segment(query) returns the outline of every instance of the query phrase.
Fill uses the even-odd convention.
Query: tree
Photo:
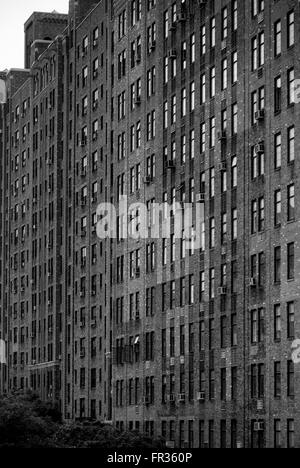
[[[76,422],[69,424],[62,423],[60,414],[57,408],[50,403],[43,403],[32,391],[25,394],[16,393],[0,398],[0,448],[94,448],[110,450],[118,448],[119,450],[126,449],[163,449],[163,440],[156,440],[136,432],[120,432],[113,427],[99,422]]]
[[[48,405],[44,405],[32,394],[21,395],[17,394],[13,394],[0,399],[0,448],[7,448],[11,447],[28,448],[34,447],[39,448],[48,446],[51,438],[57,429],[55,424],[50,415],[52,414]],[[53,408],[53,417],[55,412]]]

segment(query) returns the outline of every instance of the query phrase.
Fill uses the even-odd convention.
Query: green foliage
[[[23,394],[16,393],[8,396],[0,397],[0,448],[94,448],[111,450],[112,449],[141,449],[154,448],[159,449],[163,448],[163,442],[160,440],[156,441],[140,434],[135,432],[128,432],[122,433],[118,431],[111,426],[103,424],[99,422],[76,422],[69,424],[62,424],[59,410],[50,403],[43,403],[35,394],[31,393]]]

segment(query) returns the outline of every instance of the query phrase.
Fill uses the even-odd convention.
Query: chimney
[[[101,0],[69,0],[69,18],[70,24],[71,26],[79,24],[88,14]]]

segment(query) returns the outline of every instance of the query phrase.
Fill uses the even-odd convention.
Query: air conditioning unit
[[[184,403],[186,400],[186,395],[184,394],[179,394],[178,396],[178,400],[180,403]]]
[[[145,405],[149,405],[150,403],[150,398],[147,396],[143,398],[143,404]]]
[[[98,101],[95,101],[93,104],[93,110],[96,110],[98,107]]]
[[[176,50],[170,50],[168,53],[168,57],[171,59],[175,59],[177,55]]]
[[[35,333],[31,333],[30,337],[31,339],[35,339],[36,338],[36,334]]]
[[[92,265],[95,265],[97,262],[97,257],[93,257],[92,260]]]
[[[86,205],[86,199],[82,199],[80,202],[80,206],[83,207],[87,206]]]
[[[174,403],[175,401],[175,395],[174,394],[170,394],[169,397],[169,401],[170,403]]]
[[[177,27],[177,23],[176,22],[172,22],[170,27],[169,30],[171,31],[175,31]]]
[[[180,363],[182,366],[185,362],[185,356],[180,356]]]
[[[255,422],[254,425],[254,431],[257,432],[263,432],[265,427],[264,422]]]
[[[198,392],[197,395],[197,401],[203,402],[204,400],[205,402],[205,393],[203,392]]]
[[[154,51],[156,47],[156,41],[152,41],[150,44],[150,51]]]
[[[92,328],[96,328],[97,324],[97,321],[96,320],[92,320],[91,322],[91,326]]]
[[[252,277],[250,280],[250,286],[251,288],[255,288],[257,285],[256,278]]]
[[[205,193],[199,193],[201,194],[197,194],[196,197],[196,202],[201,203],[205,202]]]
[[[135,105],[138,106],[140,106],[142,102],[141,99],[141,97],[137,97],[135,101]]]
[[[93,42],[93,48],[97,47],[98,45],[98,39],[94,39]]]
[[[92,136],[94,142],[95,141],[96,141],[98,137],[98,133],[96,132],[94,132]]]
[[[91,296],[94,297],[97,295],[97,294],[96,290],[92,290],[91,292]]]
[[[36,364],[36,360],[32,360],[32,365],[35,366]]]
[[[223,131],[219,131],[218,134],[218,139],[219,141],[223,141],[227,139],[227,134],[225,130]]]
[[[263,109],[261,110],[259,110],[255,112],[255,120],[258,121],[263,121],[265,118],[265,110]]]
[[[171,160],[168,160],[166,164],[166,168],[169,169],[173,169],[171,170],[175,169],[175,162]]]
[[[227,163],[225,162],[221,162],[219,165],[219,171],[224,172],[227,170]]]
[[[80,323],[80,328],[84,328],[85,327],[85,323],[86,322],[82,321]]]
[[[175,442],[173,441],[166,441],[166,448],[171,449],[175,449]]]
[[[227,42],[225,38],[223,41],[222,39],[221,46],[221,50],[222,50],[226,49],[227,45]]]
[[[221,295],[226,295],[226,287],[219,287],[218,290],[218,295],[223,296]]]
[[[49,327],[48,330],[48,334],[52,334],[53,332],[53,331],[52,327]]]
[[[258,22],[259,24],[263,22],[264,20],[264,13],[262,12],[261,11],[258,15],[257,20],[258,18]]]
[[[80,297],[83,298],[85,297],[85,291],[80,291]]]
[[[180,13],[177,17],[177,21],[180,22],[185,22],[187,19],[185,14],[184,13]]]
[[[174,367],[175,365],[175,359],[176,358],[172,357],[170,359],[170,367]]]
[[[86,177],[87,172],[86,168],[83,168],[80,173],[81,178],[82,177]]]
[[[264,143],[259,143],[255,145],[254,149],[256,154],[263,154],[264,152]]]
[[[152,180],[150,176],[146,176],[144,179],[144,184],[149,185],[150,185]]]

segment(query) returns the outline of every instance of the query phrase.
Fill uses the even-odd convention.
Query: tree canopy
[[[0,448],[72,448],[125,449],[132,449],[163,448],[163,440],[154,440],[146,435],[142,435],[136,432],[120,432],[113,427],[99,422],[83,422],[77,421],[70,424],[63,423],[58,409],[51,404],[42,402],[35,394],[30,392],[25,394],[17,393],[0,398]]]

